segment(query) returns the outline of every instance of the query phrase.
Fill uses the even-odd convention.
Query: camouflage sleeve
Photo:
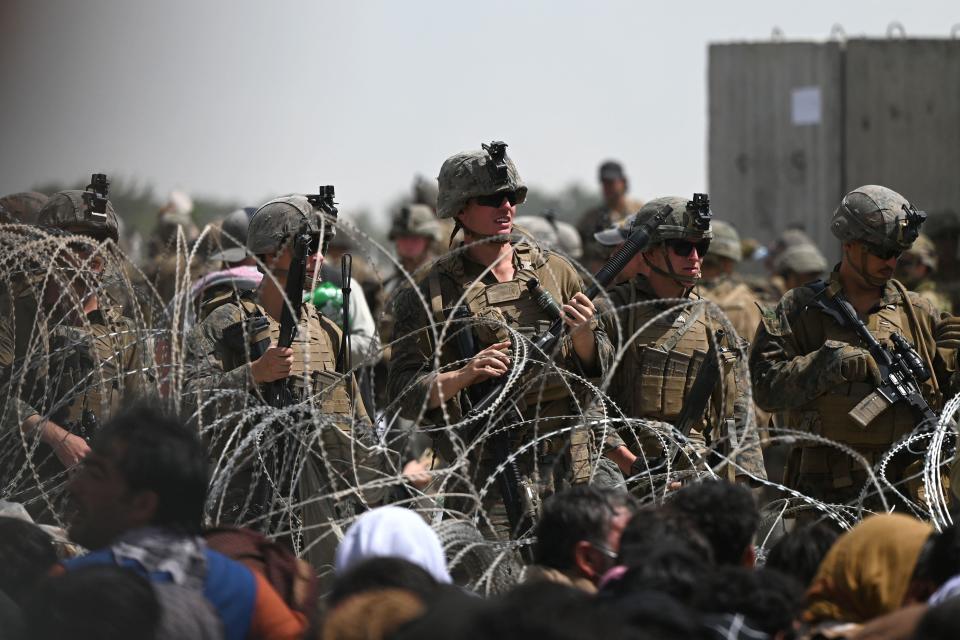
[[[828,339],[820,348],[805,354],[798,345],[789,320],[797,316],[790,310],[800,307],[796,298],[797,288],[786,294],[775,310],[761,307],[762,319],[757,332],[750,356],[750,367],[755,401],[760,408],[769,411],[781,411],[801,407],[844,381],[840,373],[840,364],[844,343]]]
[[[932,360],[932,372],[940,389],[944,401],[953,396],[960,390],[960,371],[958,371],[958,350],[951,345],[955,344],[956,327],[960,326],[960,319],[947,312],[942,311],[926,297],[915,292],[909,292],[909,298],[915,312],[917,320],[921,325],[920,333],[925,339],[925,350]],[[923,356],[920,345],[916,345],[918,351]],[[954,334],[948,336],[943,334]]]
[[[250,362],[230,370],[226,370],[225,357],[224,330],[241,319],[240,310],[232,305],[225,305],[216,309],[200,324],[193,328],[187,338],[184,362],[185,378],[183,392],[184,414],[195,418],[199,417],[198,412],[203,409],[205,421],[215,419],[216,415],[225,413],[237,404],[237,394],[225,394],[215,402],[211,401],[213,396],[222,392],[252,391],[257,389],[252,376]]]
[[[559,350],[561,364],[569,370],[580,372],[587,377],[596,378],[602,377],[609,368],[613,359],[613,348],[607,335],[599,321],[596,314],[590,325],[594,335],[596,350],[596,359],[592,366],[586,367],[580,360],[573,347],[572,337],[567,334],[562,338]],[[583,292],[584,288],[582,280],[571,265],[564,258],[554,255],[550,260],[556,260],[559,266],[559,276],[562,292],[562,303],[566,303],[577,293]]]
[[[398,404],[400,416],[415,421],[428,401],[435,374],[434,365],[434,350],[430,327],[430,320],[423,302],[417,294],[417,290],[405,286],[396,295],[393,306],[395,341],[389,366],[387,385],[388,397]],[[443,409],[439,408],[424,411],[424,419],[435,424],[443,424]],[[453,419],[459,419],[460,414],[459,397],[447,399],[446,408],[453,415]]]

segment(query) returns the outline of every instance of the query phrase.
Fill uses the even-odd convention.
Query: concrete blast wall
[[[709,47],[709,185],[715,215],[733,222],[744,234],[767,242],[792,224],[805,228],[831,260],[839,257],[839,245],[829,230],[829,218],[844,193],[862,184],[882,184],[901,192],[919,208],[932,212],[960,207],[960,40],[861,40],[844,42],[714,44]]]

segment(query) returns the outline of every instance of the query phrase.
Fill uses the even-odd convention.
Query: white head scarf
[[[337,574],[342,574],[363,560],[375,557],[398,557],[409,561],[425,569],[440,583],[452,583],[440,541],[436,534],[418,514],[408,509],[394,506],[384,506],[369,511],[360,516],[349,529],[337,548],[335,556],[335,570]]]

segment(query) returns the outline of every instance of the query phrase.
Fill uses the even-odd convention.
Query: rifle
[[[285,287],[286,300],[282,308],[277,346],[281,348],[290,348],[297,333],[302,312],[303,296],[303,285],[306,275],[306,264],[314,238],[305,220],[292,238],[292,256]],[[273,406],[279,408],[290,404],[293,400],[286,379],[271,382],[267,391],[267,400]]]
[[[342,290],[342,312],[343,322],[342,333],[343,337],[341,341],[337,362],[337,372],[344,374],[348,373],[352,370],[351,353],[350,301],[352,270],[352,255],[348,253],[341,256]],[[347,385],[352,407],[355,401],[353,384],[348,380]]]
[[[854,329],[877,364],[880,372],[880,385],[849,412],[850,417],[863,427],[867,426],[872,420],[891,404],[902,401],[909,406],[918,423],[913,433],[917,435],[934,431],[940,419],[923,397],[920,385],[932,376],[919,355],[900,333],[891,334],[893,349],[883,346],[873,335],[844,296],[839,292],[827,303],[819,296],[815,305],[836,320],[841,325]],[[820,294],[827,288],[821,283]]]

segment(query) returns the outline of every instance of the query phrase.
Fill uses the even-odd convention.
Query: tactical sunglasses
[[[698,256],[703,257],[708,251],[710,244],[710,240],[706,239],[695,243],[687,240],[670,240],[665,243],[676,255],[687,258],[695,247],[697,250]]]
[[[883,260],[889,260],[895,258],[899,258],[903,251],[899,249],[885,249],[868,244],[866,244],[866,249],[870,254]]]
[[[477,196],[475,199],[478,204],[482,206],[497,208],[500,207],[504,199],[507,199],[512,206],[518,203],[518,196],[516,191],[502,191],[493,194],[482,196]]]

